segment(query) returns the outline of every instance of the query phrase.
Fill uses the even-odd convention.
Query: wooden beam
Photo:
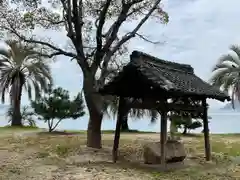
[[[161,131],[160,135],[161,134],[160,138],[161,140],[160,139],[161,147],[161,163],[162,165],[166,165],[166,149],[167,133],[167,111],[164,111],[164,109],[161,113]]]
[[[115,163],[117,161],[118,155],[118,150],[120,137],[120,133],[122,120],[126,114],[125,115],[124,110],[126,103],[124,102],[126,102],[124,98],[122,97],[121,96],[119,100],[118,113],[116,126],[115,133],[114,142],[113,146],[112,153],[113,162]]]
[[[168,111],[178,111],[195,112],[200,112],[200,113],[204,111],[204,108],[202,106],[196,105],[192,105],[178,104],[172,103],[162,104],[160,101],[159,103],[151,101],[145,101],[141,102],[135,101],[133,102],[128,104],[129,107],[136,109],[166,109]]]
[[[207,111],[208,107],[207,106],[206,100],[205,98],[202,102],[204,108],[203,117],[204,133],[205,150],[205,153],[206,161],[210,161],[211,159],[211,151],[210,147],[209,132],[208,119],[208,115]]]

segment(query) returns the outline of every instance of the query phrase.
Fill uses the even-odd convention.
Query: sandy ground
[[[167,180],[174,179],[191,179],[195,180],[202,179],[213,179],[231,180],[240,179],[240,167],[235,164],[227,164],[220,165],[220,162],[216,167],[216,162],[205,163],[203,157],[203,151],[199,150],[203,144],[197,146],[200,142],[199,138],[190,137],[184,138],[184,142],[187,146],[187,150],[189,155],[184,165],[177,167],[181,167],[185,170],[176,170],[169,172],[159,172],[159,168],[154,168],[142,165],[142,149],[141,145],[150,141],[159,141],[159,134],[121,134],[120,159],[116,164],[112,163],[111,151],[113,136],[112,134],[103,134],[103,149],[97,150],[85,147],[86,135],[62,136],[58,135],[52,136],[46,135],[41,137],[34,132],[27,132],[22,132],[10,133],[0,136],[0,180],[89,180],[152,180],[163,179]],[[238,140],[234,138],[235,142]]]

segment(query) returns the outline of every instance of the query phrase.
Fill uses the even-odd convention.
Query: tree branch
[[[52,129],[53,130],[57,127],[62,120],[63,119],[59,119]]]
[[[103,9],[100,13],[99,17],[99,21],[96,33],[97,49],[98,52],[100,52],[102,48],[102,30],[105,23],[106,15],[109,7],[112,0],[107,0],[105,5],[104,5]]]
[[[114,52],[115,52],[126,42],[135,36],[138,31],[142,26],[148,19],[151,15],[157,8],[161,1],[162,0],[157,0],[154,4],[152,8],[149,11],[142,19],[139,23],[132,31],[128,33],[124,36],[123,37],[112,50]]]
[[[124,36],[123,37],[117,44],[117,45],[113,47],[113,49],[108,51],[105,56],[103,60],[102,70],[101,73],[99,81],[100,86],[104,84],[105,78],[106,78],[108,74],[107,72],[107,68],[108,64],[111,59],[111,56],[125,43],[136,35],[137,35],[141,38],[147,41],[147,42],[156,43],[149,40],[143,36],[137,33],[138,31],[142,26],[148,19],[154,11],[155,10],[156,10],[158,6],[161,1],[162,0],[157,0],[154,5],[149,11],[142,19],[139,23],[133,30],[132,32],[128,33]],[[139,0],[135,0],[137,1]]]
[[[75,47],[78,53],[82,58],[85,62],[85,57],[83,49],[82,34],[82,28],[84,23],[83,22],[83,16],[82,7],[83,5],[82,0],[79,0],[79,5],[78,2],[77,4],[78,0],[72,0],[73,4],[72,3],[73,7],[72,12],[73,14],[72,21],[74,25],[75,32],[76,38]]]
[[[104,52],[102,50],[102,30],[105,23],[106,15],[112,0],[107,0],[104,6],[103,7],[102,11],[100,13],[99,18],[97,18],[98,24],[98,26],[96,21],[95,23],[97,26],[96,37],[96,41],[97,45],[95,53],[93,65],[92,63],[91,68],[94,71],[92,72],[96,72],[98,67],[100,64],[101,60],[104,55]]]
[[[87,59],[84,53],[84,50],[82,36],[83,19],[82,6],[82,0],[79,0],[79,4],[78,5],[77,0],[72,0],[72,4],[71,5],[71,0],[67,0],[67,5],[66,5],[64,0],[61,0],[64,10],[66,13],[65,19],[67,23],[68,29],[67,27],[68,36],[72,42],[77,52],[77,62],[80,66],[85,74],[88,73],[89,69],[89,65],[87,61],[86,62]]]
[[[72,24],[72,20],[71,9],[71,0],[67,0],[67,5],[66,5],[64,0],[61,0],[61,2],[63,6],[63,8],[66,13],[66,15],[64,16],[66,23],[67,21],[66,26],[67,26],[66,30],[68,33],[67,35],[72,41],[74,45],[75,40],[74,39],[74,32]]]
[[[62,50],[62,49],[55,46],[49,43],[43,41],[37,40],[32,39],[34,38],[28,38],[22,35],[8,22],[8,25],[11,27],[9,28],[5,26],[2,27],[15,35],[21,40],[27,43],[38,44],[49,48],[56,52],[54,52],[50,54],[42,54],[40,51],[39,55],[40,55],[51,58],[54,56],[61,55],[65,55],[65,56],[77,58],[77,55],[73,53]]]
[[[117,34],[122,24],[126,19],[128,17],[127,15],[131,6],[144,0],[134,0],[128,3],[127,3],[123,0],[122,1],[122,9],[117,19],[109,29],[108,34],[107,32],[106,42],[104,46],[103,46],[101,50],[97,50],[96,54],[98,54],[98,56],[95,56],[94,61],[91,67],[92,72],[96,72],[98,67],[100,64],[104,56],[109,50],[109,49],[114,41],[117,37]],[[99,26],[103,26],[104,25],[99,23]],[[109,5],[106,2],[105,6]],[[105,7],[104,7],[102,11],[106,9],[105,8]],[[101,37],[102,39],[102,35],[101,33]],[[99,14],[101,15],[102,12]],[[104,22],[103,20],[102,22]],[[100,38],[99,36],[98,38]]]
[[[109,37],[108,36],[105,44],[103,48],[103,52],[107,52],[115,39],[116,39],[118,31],[119,31],[120,27],[125,20],[126,20],[127,16],[127,14],[132,5],[132,3],[130,4],[122,4],[122,9],[116,21],[112,26],[111,28],[110,26],[110,30]]]
[[[138,33],[135,33],[135,35],[136,35],[140,38],[147,42],[154,44],[159,44],[162,42],[160,41],[154,41],[150,40],[146,37],[145,36]]]

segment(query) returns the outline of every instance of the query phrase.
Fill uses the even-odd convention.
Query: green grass
[[[25,126],[20,127],[16,126],[12,126],[8,125],[6,126],[4,126],[0,127],[0,131],[5,130],[21,130],[19,131],[24,130],[22,131],[28,130],[32,130],[41,129],[37,127]]]
[[[224,137],[222,138],[227,137],[240,137],[240,133],[229,133],[225,134],[210,134],[213,136]]]
[[[240,145],[239,141],[238,143],[229,143],[219,142],[213,141],[211,145],[212,146],[212,150],[213,152],[220,153],[224,155],[233,156],[240,156]]]

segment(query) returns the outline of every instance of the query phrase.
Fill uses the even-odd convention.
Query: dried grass
[[[212,144],[213,157],[213,161],[209,163],[205,162],[204,157],[204,143],[202,137],[184,137],[183,140],[188,156],[185,163],[188,167],[183,169],[165,172],[159,172],[154,169],[148,168],[141,166],[143,150],[143,146],[146,142],[158,140],[159,134],[144,134],[138,135],[126,134],[121,137],[119,162],[114,165],[111,161],[111,149],[113,141],[111,134],[103,136],[103,149],[97,150],[85,147],[86,138],[86,134],[72,135],[40,134],[32,136],[16,136],[10,135],[0,137],[0,179],[17,180],[56,179],[60,180],[69,179],[116,179],[133,180],[131,179],[146,180],[152,179],[156,180],[161,179],[181,180],[185,179],[202,180],[212,180],[217,179],[232,180],[238,179],[240,175],[240,167],[230,161],[230,157],[238,156],[240,152],[240,141],[239,136],[212,136],[211,140]]]

